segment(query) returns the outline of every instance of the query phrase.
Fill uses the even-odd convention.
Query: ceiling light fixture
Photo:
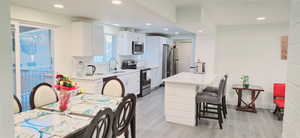
[[[63,9],[64,7],[64,5],[60,4],[54,4],[53,7],[56,8]]]
[[[257,17],[256,19],[257,21],[261,21],[266,20],[266,17]]]
[[[112,0],[112,4],[119,5],[123,3],[122,0]]]
[[[120,26],[120,24],[111,24],[115,26]]]
[[[180,34],[178,33],[180,32],[175,32],[176,35]]]
[[[149,23],[144,24],[147,26],[151,26],[153,24]]]
[[[204,31],[202,30],[198,30],[199,33],[202,33]]]
[[[168,31],[169,29],[168,28],[164,28],[164,31]]]

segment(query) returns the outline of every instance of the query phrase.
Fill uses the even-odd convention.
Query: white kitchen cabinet
[[[125,89],[125,95],[130,94],[128,93],[132,93],[136,95],[139,94],[140,88],[140,76],[139,72],[133,72],[135,73],[130,73],[125,75],[121,75],[117,77],[123,82]]]
[[[100,56],[104,55],[104,30],[102,25],[97,24],[89,22],[73,22],[72,25],[72,48],[73,46],[72,52],[73,56]]]
[[[82,79],[74,79],[75,82],[77,82],[79,87],[87,93],[101,94],[102,89],[103,85],[103,80],[101,79],[96,80]]]
[[[155,68],[151,68],[151,74],[150,72],[151,80],[151,89],[153,89],[160,86],[162,83],[162,75],[160,74],[159,67],[153,67]]]
[[[138,33],[125,31],[121,31],[121,33],[120,31],[118,35],[117,48],[117,55],[132,55],[132,42],[134,41],[138,41],[146,43],[145,42],[145,34]]]

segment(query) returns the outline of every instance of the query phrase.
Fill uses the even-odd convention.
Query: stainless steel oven
[[[144,42],[137,41],[133,41],[132,44],[132,54],[135,55],[140,55],[144,53]]]
[[[151,68],[145,68],[147,69],[142,69],[140,72],[140,94],[137,96],[142,97],[150,93],[151,91],[151,80],[149,76],[151,74],[149,74],[151,70]]]

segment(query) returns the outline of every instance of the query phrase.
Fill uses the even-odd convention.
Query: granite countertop
[[[179,83],[184,84],[199,85],[203,84],[206,85],[210,85],[215,79],[215,75],[205,74],[198,74],[190,72],[183,72],[178,74],[167,78],[163,80],[164,82],[169,83]]]
[[[140,70],[138,69],[127,69],[125,70],[120,70],[115,73],[95,73],[95,75],[91,76],[85,76],[79,77],[80,76],[75,76],[71,77],[74,79],[83,80],[102,80],[104,78],[115,76],[121,76],[133,73],[140,72]]]

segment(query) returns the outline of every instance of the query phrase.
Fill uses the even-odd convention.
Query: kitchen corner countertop
[[[183,84],[198,85],[204,84],[208,85],[212,84],[210,83],[215,80],[215,76],[214,75],[204,74],[199,74],[191,72],[183,72],[178,74],[167,78],[163,80],[166,83],[179,83]]]
[[[81,77],[75,76],[71,77],[74,79],[81,80],[100,80],[104,78],[115,76],[119,76],[128,75],[128,74],[140,72],[140,70],[138,69],[127,69],[125,70],[121,70],[115,73],[102,73],[98,74],[96,73],[95,75],[91,76],[85,76]]]

